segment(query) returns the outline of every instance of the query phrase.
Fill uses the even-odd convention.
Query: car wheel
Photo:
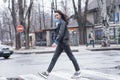
[[[4,59],[8,59],[10,56],[11,55],[7,56],[4,56]]]

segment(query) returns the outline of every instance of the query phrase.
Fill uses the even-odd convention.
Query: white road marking
[[[25,80],[45,80],[45,79],[35,76],[37,75],[31,74],[28,74],[24,75],[20,75],[19,77],[24,79]]]
[[[80,80],[90,80],[92,79],[87,79],[87,76],[91,76],[89,77],[93,78],[91,77],[96,78],[100,79],[100,78],[108,80],[120,80],[120,76],[115,75],[107,74],[104,73],[91,70],[81,70],[81,74],[82,78],[81,76]],[[57,72],[52,72],[51,75],[54,76],[58,77],[59,78],[63,78],[65,80],[73,80],[75,79],[71,79],[72,74],[70,73],[69,73],[62,71],[55,71]],[[32,74],[28,74],[26,75],[20,75],[19,77],[24,79],[27,80],[46,80],[44,79]],[[85,79],[85,77],[86,77],[86,78]],[[78,80],[79,80],[79,79],[78,78]]]
[[[81,77],[82,75],[81,80],[91,80],[86,78],[85,79],[86,75],[92,76],[90,77],[93,78],[91,77],[95,78],[94,77],[98,78],[96,77],[105,79],[110,80],[120,80],[120,76],[115,75],[107,74],[100,72],[89,70],[81,70]],[[71,78],[72,75],[69,73],[64,72],[60,71],[55,71],[57,72],[52,72],[52,75],[62,78],[66,80],[74,80],[72,79]],[[82,78],[83,77],[85,78]]]
[[[57,72],[52,72],[51,74],[58,77],[62,78],[66,80],[77,80],[75,79],[71,79],[72,74],[67,73],[60,71],[55,71]],[[81,76],[80,80],[88,80],[90,79],[82,78]]]
[[[0,77],[0,80],[8,80],[4,77]]]
[[[89,70],[81,70],[81,74],[82,73],[86,75],[91,75],[99,77],[106,79],[113,80],[120,80],[120,76],[115,75],[107,74],[100,72]]]

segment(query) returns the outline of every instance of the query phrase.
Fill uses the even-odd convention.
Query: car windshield
[[[5,48],[9,48],[5,45],[0,45],[0,49]]]
[[[0,49],[2,49],[2,46],[0,44]]]

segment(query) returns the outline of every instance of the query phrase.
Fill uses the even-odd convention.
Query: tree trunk
[[[13,46],[13,41],[12,36],[11,27],[9,23],[9,34],[11,42],[11,44],[9,45]]]
[[[52,0],[51,5],[51,29],[53,26],[53,15],[54,5],[54,1]]]
[[[39,25],[40,23],[39,27],[41,31],[42,28],[41,17],[41,10],[40,3],[38,3],[38,7],[39,15]]]
[[[29,43],[29,36],[30,24],[31,22],[30,21],[31,11],[33,3],[33,1],[31,1],[29,6],[28,9],[27,13],[28,15],[28,19],[27,17],[28,21],[28,25],[25,30],[26,30],[25,33],[26,31],[26,36],[25,34],[26,38],[25,36],[26,40],[26,49],[29,49],[30,48]]]
[[[75,2],[76,1],[72,0],[75,14],[75,16],[77,20],[79,31],[79,44],[83,44],[83,30],[82,23],[81,10],[81,0],[78,0],[78,12],[75,4]]]
[[[57,0],[55,0],[55,10],[57,10]]]
[[[69,11],[68,4],[68,0],[62,0],[61,2],[62,8],[65,14],[68,15],[69,15]]]
[[[109,22],[108,13],[106,13],[110,11],[107,11],[107,9],[106,0],[97,0],[99,5],[99,7],[101,14],[101,20],[103,29],[103,33],[102,37],[103,35],[102,47],[106,47],[110,46],[110,38],[108,33],[109,31]],[[115,0],[112,0],[112,3],[115,3],[113,1]],[[112,6],[111,4],[110,7]],[[111,11],[110,12],[111,14]]]
[[[16,28],[17,24],[17,16],[15,10],[15,0],[11,0],[12,6],[12,11],[9,6],[9,10],[10,9],[13,21],[13,25],[14,25],[16,40],[15,38],[16,45],[15,43],[16,49],[20,49],[20,41],[19,43],[20,37],[18,33]],[[10,4],[10,3],[9,2],[9,4]]]
[[[86,24],[85,26],[86,22],[86,19],[87,13],[84,13],[84,17],[82,14],[81,9],[81,0],[78,0],[78,12],[75,4],[75,2],[76,1],[72,0],[75,14],[77,20],[79,31],[79,44],[85,44],[86,42],[86,26],[85,28]],[[86,1],[85,12],[88,12],[87,11],[88,2],[89,0]]]
[[[2,25],[2,24],[0,20],[0,39],[2,43],[3,41],[3,36]]]
[[[86,23],[87,21],[87,17],[88,5],[89,0],[86,0],[85,5],[84,16],[83,21],[84,19],[83,23],[84,31],[83,35],[84,43],[85,45],[87,42],[87,27]]]
[[[19,25],[25,26],[24,23],[25,23],[24,20],[24,11],[23,4],[23,0],[18,0],[19,10]],[[19,41],[20,43],[20,48],[21,46],[21,41],[22,43],[21,38],[21,33],[18,33],[20,37]]]
[[[29,43],[29,32],[27,31],[25,31],[25,49],[29,49],[30,48]]]
[[[44,6],[43,0],[42,0],[42,4],[43,8],[42,6],[43,10],[43,21],[44,29],[46,29],[45,21],[45,17]]]

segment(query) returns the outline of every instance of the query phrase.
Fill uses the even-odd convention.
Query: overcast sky
[[[3,5],[3,0],[0,0],[0,11],[1,9],[4,4]]]
[[[45,5],[50,6],[51,4],[51,0],[43,0],[45,4]],[[2,6],[6,4],[2,2],[4,1],[2,0],[0,0],[0,7],[4,7]],[[58,3],[62,2],[60,1],[62,0],[57,0]],[[34,0],[37,1],[42,1],[40,0]],[[72,2],[72,0],[69,1]],[[82,0],[84,1],[86,0]],[[76,1],[77,1],[78,0],[76,0]]]
[[[49,12],[51,8],[51,1],[53,0],[43,0],[44,2],[44,7],[45,11],[48,11]],[[3,2],[3,0],[0,0],[0,12],[5,8],[3,7],[8,7],[8,4]],[[72,0],[69,0],[69,5],[68,5],[71,10],[71,12],[75,12],[73,10]],[[60,5],[61,0],[57,0],[58,4],[58,9],[60,9],[62,5],[61,3]],[[34,0],[38,2],[37,3],[40,1],[40,4],[42,0],[36,0]],[[82,1],[82,5],[83,7],[84,3],[83,1],[85,1],[85,0]],[[74,0],[77,1],[79,0]],[[28,1],[30,0],[26,0]],[[90,1],[91,3],[91,0]],[[36,3],[37,2],[35,2],[35,3]],[[28,4],[29,4],[29,3],[28,2]],[[42,4],[41,3],[41,5],[42,5]]]

